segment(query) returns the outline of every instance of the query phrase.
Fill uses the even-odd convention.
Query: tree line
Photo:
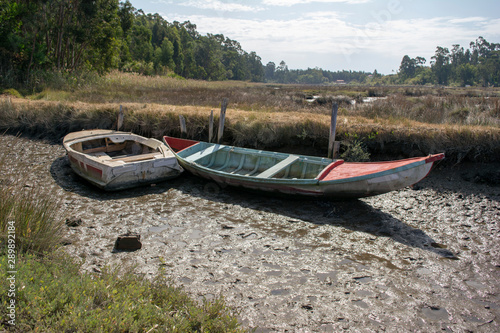
[[[158,14],[148,14],[134,8],[129,1],[105,0],[2,0],[0,4],[0,85],[6,86],[27,85],[41,79],[46,72],[74,73],[84,71],[96,72],[102,74],[114,69],[137,72],[148,75],[177,75],[187,78],[210,80],[239,80],[264,81],[264,69],[260,57],[254,52],[245,52],[239,43],[220,34],[208,34],[204,36],[197,32],[195,25],[188,21],[183,23],[175,22],[169,23]]]
[[[471,42],[466,50],[458,44],[454,44],[451,50],[445,47],[438,46],[435,51],[435,55],[431,57],[430,66],[425,66],[426,59],[422,57],[410,58],[407,54],[403,57],[398,74],[399,83],[414,84],[432,84],[447,85],[470,86],[474,85],[487,86],[500,86],[500,43],[490,43],[480,36],[475,41]]]
[[[268,62],[264,70],[266,82],[299,84],[320,84],[343,83],[363,83],[373,76],[378,76],[377,70],[374,70],[373,74],[362,71],[349,71],[345,70],[333,72],[319,68],[309,68],[305,70],[300,69],[290,70],[284,61],[281,61],[278,66],[273,62]]]
[[[466,50],[456,43],[451,50],[438,46],[429,66],[425,66],[426,59],[422,57],[410,58],[407,54],[403,57],[398,73],[385,76],[375,70],[371,73],[362,71],[331,71],[315,68],[290,70],[284,61],[277,64],[270,62],[264,66],[256,53],[243,50],[239,42],[230,39],[221,34],[211,34],[201,35],[190,21],[169,23],[158,14],[146,14],[140,9],[134,8],[129,1],[109,0],[1,0],[0,5],[0,87],[35,87],[45,78],[47,73],[57,73],[69,76],[80,73],[104,73],[115,70],[151,75],[170,75],[203,80],[238,80],[260,82],[307,84],[357,83],[362,84],[440,84],[496,86],[500,85],[500,44],[488,42],[481,36]]]

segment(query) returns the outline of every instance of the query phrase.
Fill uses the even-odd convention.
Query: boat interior
[[[185,161],[194,162],[204,167],[209,168],[215,171],[258,178],[303,179],[315,179],[322,170],[330,164],[333,160],[317,157],[307,157],[290,154],[264,151],[218,145],[210,145],[207,147],[199,147],[196,152],[185,157]]]
[[[159,144],[151,145],[147,145],[134,140],[113,140],[107,137],[99,138],[77,142],[70,145],[73,150],[98,158],[103,161],[113,161],[134,162],[143,160],[152,159],[156,156],[161,156],[162,154],[158,148]]]

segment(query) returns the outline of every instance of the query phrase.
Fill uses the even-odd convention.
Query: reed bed
[[[188,138],[203,140],[208,140],[208,117],[213,109],[216,125],[218,120],[219,106],[175,105],[151,103],[100,103],[66,102],[21,99],[8,97],[0,99],[0,129],[29,134],[36,137],[48,138],[56,142],[61,142],[62,137],[67,133],[83,129],[104,128],[110,129],[115,128],[118,111],[121,104],[125,112],[125,119],[122,130],[160,139],[163,135],[180,136],[179,115],[183,115],[186,120]],[[377,115],[370,117],[365,110],[340,108],[336,131],[336,140],[341,141],[341,152],[355,141],[362,141],[373,155],[393,157],[406,157],[441,152],[446,152],[448,161],[455,163],[462,161],[498,161],[500,154],[500,127],[456,122],[450,123],[420,122],[401,115],[385,116]],[[312,155],[326,155],[328,140],[330,119],[329,112],[279,111],[244,110],[230,106],[226,113],[226,124],[223,139],[225,143],[251,148],[297,151]]]
[[[32,100],[44,100],[66,102],[81,102],[94,104],[111,103],[139,103],[190,106],[217,107],[224,98],[228,98],[231,107],[241,110],[267,112],[298,112],[314,114],[329,114],[333,102],[347,110],[355,110],[361,115],[367,118],[377,117],[402,119],[406,118],[422,122],[494,126],[499,127],[500,101],[500,88],[461,88],[389,86],[379,87],[342,85],[332,86],[276,85],[235,81],[225,81],[211,82],[170,77],[150,77],[129,73],[114,72],[104,77],[77,84],[68,83],[66,89],[59,84],[38,93],[26,97]],[[367,97],[382,98],[373,102],[365,102]],[[10,89],[12,95],[17,95]]]
[[[431,124],[456,124],[469,125],[490,126],[500,128],[500,97],[470,97],[461,95],[439,96],[426,95],[421,97],[413,97],[409,98],[403,95],[397,94],[371,103],[366,103],[357,109],[355,114],[374,119],[378,118],[391,119],[400,122],[408,119]]]
[[[364,143],[371,153],[405,157],[420,153],[449,152],[447,160],[499,160],[500,133],[500,88],[461,88],[389,86],[379,87],[343,85],[333,86],[279,85],[233,81],[211,82],[168,77],[149,77],[128,73],[113,72],[107,76],[64,87],[58,85],[38,93],[20,98],[11,90],[0,99],[0,129],[60,141],[65,134],[77,130],[95,128],[116,128],[116,117],[120,105],[124,106],[126,114],[123,130],[157,138],[166,135],[180,136],[179,115],[186,117],[188,138],[208,140],[208,116],[213,109],[216,121],[222,100],[227,97],[229,102],[223,139],[226,143],[263,149],[300,149],[305,153],[323,155],[327,148],[331,109],[334,102],[340,105],[336,139],[342,142],[341,151],[357,140]]]

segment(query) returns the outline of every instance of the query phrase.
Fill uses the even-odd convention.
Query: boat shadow
[[[283,196],[278,197],[227,186],[223,188],[214,182],[195,177],[190,174],[182,175],[184,182],[177,189],[189,195],[198,197],[207,200],[232,205],[238,205],[244,208],[285,216],[289,218],[290,223],[300,220],[316,225],[328,225],[345,229],[352,232],[363,232],[378,237],[387,237],[406,246],[422,249],[436,254],[443,258],[458,259],[452,252],[444,248],[422,230],[409,225],[387,213],[375,208],[361,200],[334,201],[323,199]],[[294,235],[285,230],[272,230],[286,236],[294,237]],[[269,232],[269,226],[264,226],[262,230]]]

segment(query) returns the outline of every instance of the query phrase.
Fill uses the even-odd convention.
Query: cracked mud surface
[[[437,166],[428,177],[414,187],[366,199],[342,202],[268,197],[229,188],[219,188],[216,184],[185,174],[173,181],[123,192],[109,193],[96,189],[73,174],[62,147],[10,136],[0,137],[4,167],[1,178],[2,183],[10,183],[24,173],[26,186],[42,187],[44,192],[60,201],[62,218],[82,218],[82,226],[64,227],[68,243],[63,250],[82,260],[84,269],[97,272],[107,265],[120,267],[125,272],[150,276],[163,272],[195,298],[212,299],[222,294],[228,305],[236,310],[243,325],[261,332],[413,331],[500,332],[500,186],[487,183],[499,174],[498,165],[480,165],[449,167]],[[114,240],[128,231],[141,234],[142,249],[134,252],[113,252]],[[488,167],[487,177],[477,171]]]

